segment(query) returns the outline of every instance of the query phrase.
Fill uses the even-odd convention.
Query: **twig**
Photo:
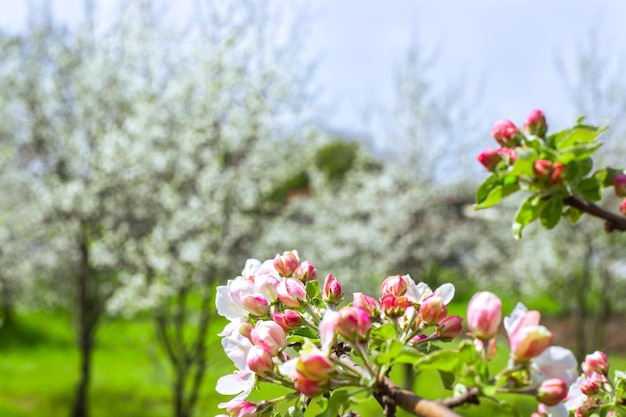
[[[610,232],[617,230],[622,232],[626,231],[626,217],[621,216],[614,213],[610,212],[591,202],[576,196],[568,196],[563,199],[563,202],[568,205],[598,218],[605,220],[605,231]]]
[[[434,401],[426,400],[410,390],[403,389],[397,386],[390,378],[385,376],[378,381],[377,388],[373,395],[382,408],[385,417],[395,417],[396,407],[399,407],[413,415],[425,417],[461,417],[460,415],[451,410],[451,408],[467,403],[478,404],[478,391],[473,388],[468,389],[467,393],[461,396],[440,401]],[[342,351],[334,352],[340,360],[356,368],[363,368],[358,364],[354,363],[351,357]]]

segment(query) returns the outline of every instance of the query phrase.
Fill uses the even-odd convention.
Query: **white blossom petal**
[[[547,379],[556,378],[563,380],[568,385],[572,384],[578,377],[577,362],[573,353],[568,349],[558,346],[551,346],[545,350],[542,354],[532,360],[533,379],[537,382],[541,382]]]
[[[229,287],[225,286],[218,286],[216,294],[216,305],[218,314],[226,318],[231,321],[237,321],[243,318],[247,318],[249,313],[235,302],[231,297]]]
[[[455,288],[453,284],[449,283],[444,283],[434,291],[434,294],[439,296],[443,299],[443,303],[446,305],[454,298],[455,292]]]
[[[252,344],[250,340],[238,333],[233,333],[230,335],[222,338],[221,344],[226,354],[233,362],[238,369],[242,371],[247,369],[247,356]]]
[[[570,386],[568,394],[568,398],[564,405],[567,410],[575,410],[583,405],[587,397],[585,394],[583,394],[580,388],[585,381],[585,377],[579,376],[574,383]]]
[[[503,322],[508,336],[510,336],[512,331],[514,330],[516,326],[519,321],[525,314],[528,310],[526,306],[519,301],[511,313],[511,316],[505,317]]]
[[[547,407],[546,408],[548,412],[548,416],[551,417],[569,417],[569,412],[567,408],[566,408],[564,404],[560,403],[555,406]]]
[[[256,376],[254,373],[246,371],[247,372],[238,372],[220,377],[217,382],[215,390],[222,395],[233,395],[238,394],[236,399],[245,399],[250,394],[256,382]]]

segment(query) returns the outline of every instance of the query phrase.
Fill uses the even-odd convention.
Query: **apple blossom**
[[[398,317],[402,316],[405,312],[412,304],[406,296],[397,296],[390,292],[387,292],[381,297],[380,304],[381,309],[387,317]]]
[[[272,355],[263,347],[257,345],[253,345],[250,349],[247,356],[247,366],[250,370],[258,375],[264,375],[273,371],[273,364]]]
[[[424,300],[419,309],[419,314],[422,322],[429,326],[438,324],[447,314],[447,310],[445,306],[441,297],[436,295],[432,295]]]
[[[277,296],[281,303],[288,307],[296,308],[300,307],[300,303],[306,300],[306,289],[303,282],[295,278],[284,278],[277,287]]]
[[[463,321],[462,317],[458,316],[447,316],[441,320],[438,324],[436,328],[436,333],[442,341],[450,341],[452,340],[461,333],[463,327],[462,323]]]
[[[298,255],[297,251],[287,251],[281,255],[277,254],[274,259],[273,265],[277,272],[283,277],[289,277],[292,275],[299,265]]]
[[[501,321],[501,313],[502,305],[500,299],[493,293],[484,291],[476,293],[471,299],[468,305],[467,314],[467,324],[469,329],[475,337],[482,339],[489,339],[493,337],[497,334],[498,328]]]
[[[606,375],[608,372],[608,361],[606,355],[600,351],[596,351],[586,356],[584,361],[582,364],[582,368],[586,375],[587,374],[596,373],[602,375]]]
[[[333,304],[338,304],[343,297],[343,293],[341,285],[335,276],[331,272],[325,276],[322,291],[322,298],[325,302]]]
[[[523,126],[524,130],[530,134],[535,135],[540,137],[544,137],[546,133],[548,128],[545,116],[541,110],[535,109],[529,115],[526,121]]]
[[[366,295],[361,292],[354,292],[353,295],[353,300],[352,302],[353,306],[359,308],[364,311],[372,318],[378,317],[380,313],[380,302],[373,297]]]
[[[301,325],[303,321],[302,317],[299,313],[291,309],[287,309],[282,312],[276,312],[272,313],[272,319],[282,327],[286,332],[295,328]]]
[[[338,315],[336,319],[334,331],[338,334],[350,341],[362,342],[366,340],[371,327],[371,320],[369,316],[365,311],[355,307],[347,306],[338,310]]]
[[[506,120],[502,119],[495,122],[492,128],[492,135],[500,145],[500,146],[504,147],[511,148],[520,144],[520,140],[519,137],[520,133],[518,128],[510,120]]]
[[[612,180],[615,193],[616,197],[626,197],[626,174],[622,173],[614,175]]]
[[[273,321],[260,321],[256,323],[255,327],[251,332],[250,338],[253,344],[261,347],[265,349],[273,356],[275,356],[286,347],[286,336],[285,332],[281,326]]]
[[[559,403],[566,398],[568,392],[568,388],[565,382],[562,380],[554,378],[545,381],[541,384],[537,390],[537,398],[540,402],[549,406],[553,406]]]
[[[402,296],[407,290],[407,281],[402,276],[398,275],[388,276],[382,283],[380,287],[381,292],[383,296],[388,293],[392,294],[396,296]]]
[[[315,280],[317,276],[317,272],[315,268],[311,262],[307,260],[305,260],[297,267],[293,274],[294,277],[299,279],[304,282],[308,281]]]

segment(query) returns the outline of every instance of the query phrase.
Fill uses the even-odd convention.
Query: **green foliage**
[[[325,174],[328,180],[332,182],[339,183],[343,180],[345,176],[352,168],[358,153],[359,147],[358,143],[335,140],[321,147],[316,151],[314,159],[316,167]]]
[[[290,196],[299,192],[305,192],[309,189],[310,183],[310,178],[307,172],[304,170],[290,176],[283,181],[277,184],[273,190],[270,193],[267,199],[271,204],[283,204],[288,202]]]

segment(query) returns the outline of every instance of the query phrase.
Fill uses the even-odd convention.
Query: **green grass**
[[[75,386],[78,379],[78,352],[74,344],[73,324],[69,316],[63,312],[51,313],[34,313],[18,316],[16,326],[0,328],[0,417],[24,417],[29,416],[52,417],[69,415]],[[151,319],[137,319],[132,321],[116,320],[103,323],[97,333],[97,346],[94,352],[92,375],[89,397],[92,417],[102,417],[114,415],[129,417],[156,417],[172,415],[169,365],[154,340],[154,328]],[[196,415],[217,415],[217,404],[225,399],[217,396],[214,390],[216,378],[232,371],[232,365],[223,352],[216,336],[210,338],[208,369]],[[215,335],[224,323],[215,323],[210,330]]]

